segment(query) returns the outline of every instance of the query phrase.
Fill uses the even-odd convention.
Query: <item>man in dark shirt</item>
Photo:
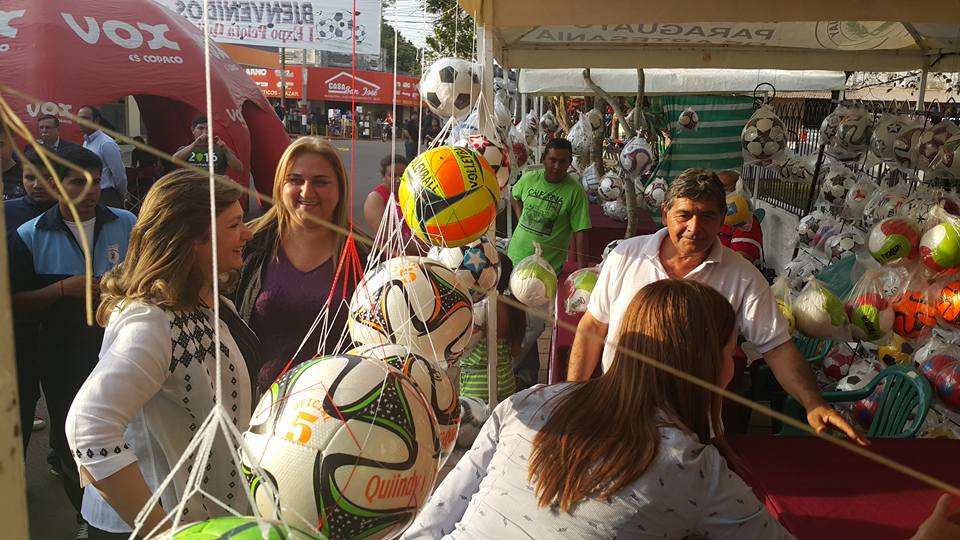
[[[195,140],[191,143],[181,148],[172,156],[205,170],[208,168],[208,122],[206,116],[199,116],[192,121],[192,130]],[[242,171],[243,167],[242,163],[233,152],[218,136],[214,136],[214,172],[219,175],[225,174],[228,168],[236,172]]]
[[[72,147],[83,146],[81,145],[61,138],[59,133],[60,121],[57,116],[50,114],[44,114],[38,120],[38,129],[39,135],[38,142],[48,149],[60,152],[66,151]]]
[[[405,142],[405,151],[407,159],[411,161],[416,157],[418,148],[419,134],[419,120],[418,115],[414,113],[403,126],[403,130],[402,137]]]
[[[2,173],[3,193],[3,201],[21,197],[25,194],[22,184],[22,169],[19,163],[14,159],[13,146],[13,141],[7,132],[0,125],[0,173]]]

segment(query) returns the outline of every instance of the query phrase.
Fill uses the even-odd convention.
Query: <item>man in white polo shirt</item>
[[[748,261],[720,243],[716,238],[724,219],[726,208],[724,186],[713,172],[702,169],[689,169],[676,178],[668,191],[663,208],[665,228],[654,234],[624,240],[606,259],[573,343],[568,371],[568,381],[588,380],[601,358],[605,370],[613,360],[620,323],[628,305],[643,286],[662,279],[690,279],[714,287],[730,301],[736,313],[738,330],[765,358],[783,388],[806,407],[808,423],[820,432],[831,425],[862,444],[867,443],[839,414],[822,399],[809,366],[791,339],[787,323],[780,313],[770,289],[762,274]],[[593,336],[606,337],[606,347]]]

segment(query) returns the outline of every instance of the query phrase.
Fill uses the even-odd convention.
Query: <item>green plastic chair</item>
[[[777,380],[768,364],[756,364],[751,370],[751,385],[749,396],[753,401],[762,401],[769,402],[772,409],[782,412],[787,394]],[[830,350],[832,346],[832,341],[802,336],[797,336],[793,338],[795,344],[811,366],[822,361]],[[781,423],[773,419],[771,425],[774,432],[778,430]]]
[[[870,426],[866,433],[867,437],[892,438],[910,438],[915,436],[921,427],[932,400],[932,389],[928,381],[912,367],[897,365],[886,368],[866,386],[860,390],[824,393],[823,398],[829,403],[851,403],[870,396],[881,383],[883,384],[876,413]],[[784,413],[801,421],[806,421],[806,413],[802,406],[789,396],[784,405]],[[807,433],[784,425],[778,435],[807,435]]]

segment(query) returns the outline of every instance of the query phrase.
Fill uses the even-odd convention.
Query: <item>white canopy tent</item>
[[[709,94],[750,93],[761,83],[771,83],[778,92],[798,92],[843,90],[846,82],[845,74],[840,71],[737,70],[731,69],[644,69],[646,95],[667,94]],[[519,78],[519,92],[528,95],[590,95],[594,92],[583,80],[581,69],[522,69]],[[633,69],[595,69],[590,71],[592,80],[611,95],[636,95],[638,84],[637,72]]]

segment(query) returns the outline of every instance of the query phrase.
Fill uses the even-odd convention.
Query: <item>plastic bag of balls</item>
[[[813,247],[815,237],[824,221],[830,217],[826,212],[819,210],[814,210],[799,220],[798,227],[798,240],[800,244],[809,247]]]
[[[867,249],[874,260],[883,265],[893,265],[902,264],[916,260],[919,252],[919,246],[920,234],[919,229],[915,221],[907,217],[894,216],[881,221],[871,228],[867,241]]]
[[[616,200],[612,201],[606,201],[601,204],[601,208],[604,214],[612,219],[619,221],[627,221],[628,213],[628,209],[625,203],[621,200]]]
[[[883,113],[876,123],[870,141],[870,152],[882,163],[890,165],[897,163],[893,152],[896,139],[903,130],[908,119],[892,113]]]
[[[786,148],[787,138],[786,129],[781,119],[776,115],[771,107],[765,104],[755,111],[743,128],[741,135],[741,140],[743,151],[744,164],[769,164],[782,155]]]
[[[920,239],[919,247],[920,261],[929,273],[936,275],[946,275],[955,273],[960,267],[960,219],[947,213],[941,209],[935,209],[940,218],[939,222],[924,233]]]
[[[920,138],[924,131],[925,123],[923,119],[915,119],[905,125],[895,140],[893,152],[897,168],[910,173],[919,167],[919,144]]]
[[[699,117],[697,112],[691,107],[686,107],[680,114],[677,121],[677,125],[683,130],[688,130],[693,131],[697,130],[699,123]]]
[[[917,141],[917,166],[929,176],[939,176],[949,172],[947,168],[943,167],[939,157],[941,149],[948,140],[960,133],[960,128],[948,119],[944,119],[922,131]]]
[[[945,367],[960,360],[960,347],[938,332],[934,332],[930,339],[922,346],[918,348],[912,359],[914,367],[929,381],[931,385],[935,385],[941,370]]]
[[[798,292],[802,290],[807,281],[826,267],[826,263],[810,253],[801,251],[797,258],[790,262],[786,265],[782,274],[791,290]]]
[[[569,315],[585,312],[589,303],[590,296],[596,284],[599,273],[599,267],[591,267],[577,270],[571,273],[565,281],[566,288],[568,294],[564,302],[565,312]]]
[[[860,174],[857,181],[848,193],[843,206],[842,216],[846,219],[852,221],[860,221],[863,217],[865,208],[869,199],[877,189],[877,185],[868,175]]]
[[[899,293],[892,299],[891,303],[894,314],[894,332],[905,339],[914,340],[928,336],[937,323],[935,298],[931,294],[930,284],[923,269],[918,267],[913,269]]]
[[[626,178],[637,178],[645,174],[655,163],[654,153],[645,139],[639,136],[635,136],[627,140],[620,152],[619,156],[619,160],[621,171]]]
[[[592,141],[592,131],[589,126],[585,117],[581,114],[578,120],[570,130],[566,137],[571,143],[573,154],[579,156],[585,156],[589,155]]]
[[[884,296],[880,271],[867,271],[854,285],[852,289],[845,299],[844,305],[850,324],[850,329],[852,337],[857,340],[879,343],[891,334],[894,320],[894,313],[888,298]]]
[[[840,261],[841,259],[855,255],[865,245],[865,239],[864,234],[858,229],[853,227],[849,227],[839,231],[835,234],[829,237],[824,243],[824,250],[830,257],[831,263]]]
[[[857,175],[847,167],[841,163],[837,162],[832,162],[827,168],[823,176],[821,187],[821,194],[825,202],[831,206],[837,208],[841,208],[846,202],[847,196],[857,183]]]
[[[787,322],[790,334],[793,334],[796,330],[796,320],[793,311],[793,303],[791,290],[786,276],[778,276],[771,286],[771,291],[781,314]]]
[[[793,311],[797,324],[797,329],[803,334],[813,338],[845,341],[849,339],[848,321],[843,302],[820,281],[813,277],[806,284],[794,303]]]
[[[510,277],[510,289],[512,296],[525,305],[532,307],[541,307],[547,305],[555,297],[557,290],[557,277],[551,265],[542,257],[541,247],[538,242],[534,242],[535,253],[523,259],[515,265]]]

